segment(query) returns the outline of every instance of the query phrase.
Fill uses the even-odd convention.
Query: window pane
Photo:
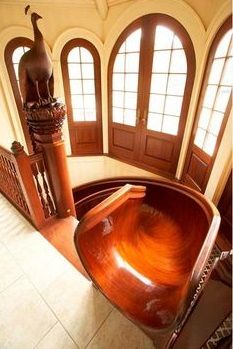
[[[124,90],[124,76],[126,75],[122,74],[115,74],[117,73],[113,74],[113,90]]]
[[[183,48],[183,46],[180,40],[177,36],[175,36],[173,42],[173,49],[176,49]]]
[[[209,122],[211,114],[211,110],[206,108],[202,108],[199,121],[198,123],[198,127],[200,127],[204,129],[207,129]]]
[[[213,86],[209,85],[206,90],[204,99],[203,104],[205,107],[212,108],[214,103],[215,98],[217,90],[217,86]]]
[[[156,72],[164,73],[168,72],[169,67],[170,57],[171,51],[156,51],[154,52],[153,63],[153,70],[151,71]]]
[[[79,63],[80,61],[80,48],[78,47],[76,47],[72,49],[69,53],[67,59],[68,63]]]
[[[138,74],[126,74],[125,77],[125,89],[126,91],[137,92],[138,84]]]
[[[150,112],[163,113],[164,107],[164,103],[165,97],[166,96],[162,95],[151,94],[150,97],[149,110]]]
[[[152,74],[151,87],[151,93],[155,93],[164,94],[166,93],[167,83],[168,74]]]
[[[124,124],[126,125],[135,126],[136,124],[136,110],[125,109],[124,112]]]
[[[137,103],[137,95],[136,93],[126,92],[125,93],[125,108],[132,109],[136,109]]]
[[[214,151],[217,138],[218,137],[211,135],[213,134],[207,134],[207,136],[206,136],[203,148],[204,151],[211,156],[212,155]]]
[[[87,109],[95,109],[95,95],[84,95],[84,108]]]
[[[72,108],[76,109],[74,108],[82,109],[84,108],[83,103],[83,96],[81,95],[73,95],[71,96]]]
[[[141,30],[142,29],[138,29],[130,35],[129,36],[126,40],[126,51],[129,52],[138,52],[140,49]]]
[[[163,118],[164,117],[160,114],[149,113],[148,116],[147,129],[151,130],[158,131],[160,132],[161,130],[162,122]]]
[[[173,95],[179,95],[183,96],[184,92],[185,85],[186,81],[186,75],[182,74],[170,74],[169,76],[167,93]]]
[[[24,51],[23,47],[19,47],[15,49],[13,53],[12,58],[13,63],[19,63],[20,60],[25,51]]]
[[[85,109],[85,121],[96,121],[96,111],[95,109],[87,108],[89,109]]]
[[[124,92],[119,92],[113,91],[113,101],[112,103],[114,107],[119,107],[123,108],[124,104]]]
[[[75,64],[71,63],[71,65],[69,62],[68,66],[68,70],[69,78],[72,79],[81,79],[80,64]]]
[[[171,30],[163,26],[159,25],[156,27],[155,40],[154,48],[155,50],[166,49],[171,49],[172,45],[173,38],[174,34]]]
[[[118,72],[124,72],[125,70],[125,55],[123,54],[118,54],[116,57],[114,64],[113,72],[115,73]]]
[[[196,134],[194,142],[196,146],[197,145],[200,148],[202,148],[203,144],[205,139],[206,131],[202,130],[204,129],[198,128]]]
[[[218,136],[219,130],[220,130],[223,118],[223,116],[224,114],[217,112],[213,112],[211,119],[211,120],[208,130],[215,135]]]
[[[84,121],[84,109],[73,109],[73,120],[76,121]]]
[[[123,109],[121,108],[113,108],[113,122],[119,123],[123,124]]]
[[[89,50],[88,50],[85,48],[82,47],[80,48],[81,52],[81,62],[84,63],[93,63],[93,59],[92,55]]]
[[[232,33],[232,30],[231,30],[227,32],[222,39],[219,44],[215,54],[215,58],[220,57],[225,57],[227,55],[227,51],[229,46]]]
[[[82,92],[82,85],[81,80],[70,80],[70,86],[71,94],[82,94],[83,90]]]
[[[138,73],[139,65],[139,54],[137,53],[127,53],[126,56],[126,66],[125,68],[126,72],[134,72]]]
[[[187,71],[187,65],[186,56],[184,50],[173,50],[172,53],[170,69],[170,72],[177,73],[186,73]]]
[[[218,92],[215,105],[214,104],[214,109],[218,111],[225,112],[229,99],[231,91],[231,88],[229,87],[220,87],[218,90]]]
[[[86,94],[95,94],[95,87],[94,80],[83,80],[83,93]]]
[[[223,76],[221,83],[221,85],[224,85],[233,86],[233,61],[232,57],[227,59],[224,69]]]
[[[208,83],[211,84],[219,84],[223,67],[225,60],[226,59],[216,59],[213,63],[212,65],[210,74]]]
[[[174,135],[177,135],[178,131],[179,119],[180,118],[176,117],[165,115],[164,118],[162,128],[162,132]]]
[[[93,64],[85,63],[81,65],[82,73],[82,78],[85,79],[94,79],[94,68]]]
[[[165,114],[180,116],[182,104],[182,97],[168,96],[166,96],[165,107]]]
[[[17,82],[19,79],[18,72],[18,68],[19,64],[17,63],[15,64],[13,64],[14,69],[16,77]]]

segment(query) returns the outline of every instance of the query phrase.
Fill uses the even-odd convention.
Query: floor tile
[[[78,349],[77,345],[74,342],[61,325],[60,323],[57,323],[48,333],[39,343],[35,348],[36,349]]]
[[[29,281],[24,277],[22,277],[0,294],[0,349],[33,349],[37,343],[41,340],[48,331],[57,321],[57,320],[47,305],[39,295]]]
[[[132,323],[128,320],[115,309],[113,311],[104,323],[96,335],[85,349],[148,349],[155,349],[152,341],[138,328]]]
[[[10,285],[15,281],[22,275],[22,271],[14,260],[9,252],[4,245],[0,243],[0,292],[7,288]]]
[[[60,321],[71,336],[81,349],[85,347],[103,322],[112,310],[112,306],[92,285],[92,283],[85,279],[80,273],[73,269],[59,277],[56,281],[49,286],[49,288],[42,293],[44,298],[49,304]]]

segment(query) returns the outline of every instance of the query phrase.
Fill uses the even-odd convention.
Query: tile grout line
[[[112,308],[108,315],[106,317],[102,322],[95,332],[94,333],[92,337],[87,344],[83,349],[88,349],[88,347],[91,342],[97,334],[98,332],[107,320],[111,314],[113,312],[114,308]],[[109,301],[108,302],[111,304]]]
[[[37,343],[33,348],[34,349],[36,349],[41,342],[49,333],[57,324],[58,322],[57,320],[56,323],[47,330],[43,336]]]
[[[16,278],[18,279],[16,279],[6,287],[2,290],[0,291],[0,295],[4,292],[10,287],[14,285],[17,281],[26,276],[23,274],[22,274],[18,277]]]

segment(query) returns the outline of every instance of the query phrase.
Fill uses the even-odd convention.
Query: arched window
[[[142,17],[135,21],[121,34],[114,47],[110,58],[109,67],[109,147],[111,155],[131,162],[145,168],[156,169],[174,175],[177,165],[190,99],[195,72],[195,56],[192,43],[186,31],[178,21],[166,15],[156,14]]]
[[[5,62],[9,76],[18,111],[22,127],[27,145],[29,152],[33,151],[32,150],[31,140],[25,118],[22,108],[22,100],[19,88],[18,77],[18,65],[20,60],[22,56],[28,49],[32,47],[33,43],[30,39],[22,37],[17,37],[19,38],[12,39],[7,45],[4,52]]]
[[[71,142],[72,154],[79,155],[97,154],[102,153],[102,137],[101,114],[101,94],[100,71],[100,60],[99,55],[95,47],[85,39],[75,39],[68,42],[63,49],[61,55],[61,60],[66,102],[67,106],[70,137]]]
[[[211,47],[201,93],[198,106],[196,121],[194,127],[192,139],[188,154],[184,171],[184,179],[185,183],[190,185],[199,190],[204,191],[215,159],[232,103],[231,101],[233,81],[233,48],[231,23],[229,18],[220,29],[215,38]]]

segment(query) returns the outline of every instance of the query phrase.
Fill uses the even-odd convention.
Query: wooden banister
[[[19,142],[12,142],[12,149],[16,166],[16,170],[23,193],[26,200],[31,217],[33,224],[39,229],[45,222],[45,218],[43,209],[37,191],[32,173],[30,160],[24,150],[22,146]]]

